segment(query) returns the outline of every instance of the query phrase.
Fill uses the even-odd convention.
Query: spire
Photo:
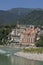
[[[19,28],[20,26],[19,25],[19,21],[17,21],[16,27]]]

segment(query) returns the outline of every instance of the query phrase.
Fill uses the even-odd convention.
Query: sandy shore
[[[16,52],[18,53],[14,53],[14,55],[26,58],[27,59],[34,60],[43,61],[43,54],[32,53],[28,53],[20,52]]]

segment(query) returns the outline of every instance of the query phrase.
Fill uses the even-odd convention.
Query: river
[[[18,51],[20,51],[20,49],[16,48],[0,48],[0,65],[43,65],[43,62],[41,61],[36,61],[30,60],[20,57],[15,56],[14,53]]]

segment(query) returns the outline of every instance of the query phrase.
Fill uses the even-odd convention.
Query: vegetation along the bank
[[[38,47],[43,47],[43,33],[41,36],[40,34],[40,39],[37,41],[35,45]]]
[[[15,25],[0,25],[0,45],[5,45],[6,44],[7,46],[8,42],[8,36],[9,34],[12,30],[13,27],[14,29]]]
[[[35,53],[43,53],[43,47],[39,47],[41,48],[25,48],[24,47],[23,52]]]

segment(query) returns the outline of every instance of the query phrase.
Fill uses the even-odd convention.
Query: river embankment
[[[31,53],[21,52],[18,52],[14,53],[14,55],[22,57],[28,59],[32,60],[43,61],[43,53]]]

